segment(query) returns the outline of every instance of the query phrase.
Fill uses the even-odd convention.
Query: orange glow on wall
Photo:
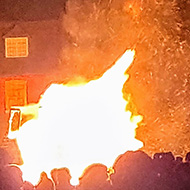
[[[27,103],[27,88],[26,81],[22,80],[8,80],[10,81],[5,81],[5,96],[6,106],[6,110],[11,110],[9,109],[13,106],[25,106]]]

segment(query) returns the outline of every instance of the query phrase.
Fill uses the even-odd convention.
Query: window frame
[[[6,80],[4,84],[5,86],[5,102],[6,110],[10,110],[11,107],[19,106],[23,106],[27,105],[27,81],[23,79],[13,79],[11,80]]]
[[[21,58],[28,57],[29,52],[28,49],[28,37],[8,37],[6,38],[5,39],[5,57],[8,58]],[[9,50],[8,52],[9,45],[8,47],[8,41],[12,39],[14,40],[18,40],[25,39],[26,43],[26,54],[24,55],[19,55],[18,56],[19,52],[17,45],[16,46],[16,55],[8,55]]]

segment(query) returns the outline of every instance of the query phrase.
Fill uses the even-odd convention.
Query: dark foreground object
[[[108,172],[107,167],[101,164],[94,164],[88,167],[80,178],[78,186],[71,186],[70,181],[71,177],[68,169],[66,168],[53,169],[51,172],[51,179],[49,179],[46,173],[42,172],[39,182],[36,186],[33,185],[29,182],[23,181],[22,176],[22,172],[18,167],[10,165],[10,158],[8,153],[4,149],[0,149],[0,190],[47,190],[70,190],[74,189],[81,190],[146,190],[154,189],[152,190],[166,190],[186,190],[190,189],[190,153],[188,153],[184,159],[180,157],[174,157],[171,152],[163,153],[158,153],[154,154],[153,158],[150,157],[145,153],[141,151],[134,151],[136,152],[129,151],[118,157],[115,162],[113,166],[114,172],[109,176]]]

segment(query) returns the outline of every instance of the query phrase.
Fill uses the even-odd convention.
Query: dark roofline
[[[60,15],[64,10],[65,12],[65,5],[67,0],[32,0],[28,1],[24,0],[0,0],[0,21],[31,21],[50,20],[55,20],[59,19]]]

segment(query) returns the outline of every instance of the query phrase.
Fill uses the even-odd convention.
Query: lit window
[[[25,106],[27,102],[27,82],[23,80],[8,80],[10,81],[5,81],[5,93],[6,109],[8,110],[13,106]]]
[[[27,57],[28,55],[28,38],[26,37],[19,37],[17,38],[6,38],[5,41],[5,45],[6,57],[8,58],[23,57]]]

